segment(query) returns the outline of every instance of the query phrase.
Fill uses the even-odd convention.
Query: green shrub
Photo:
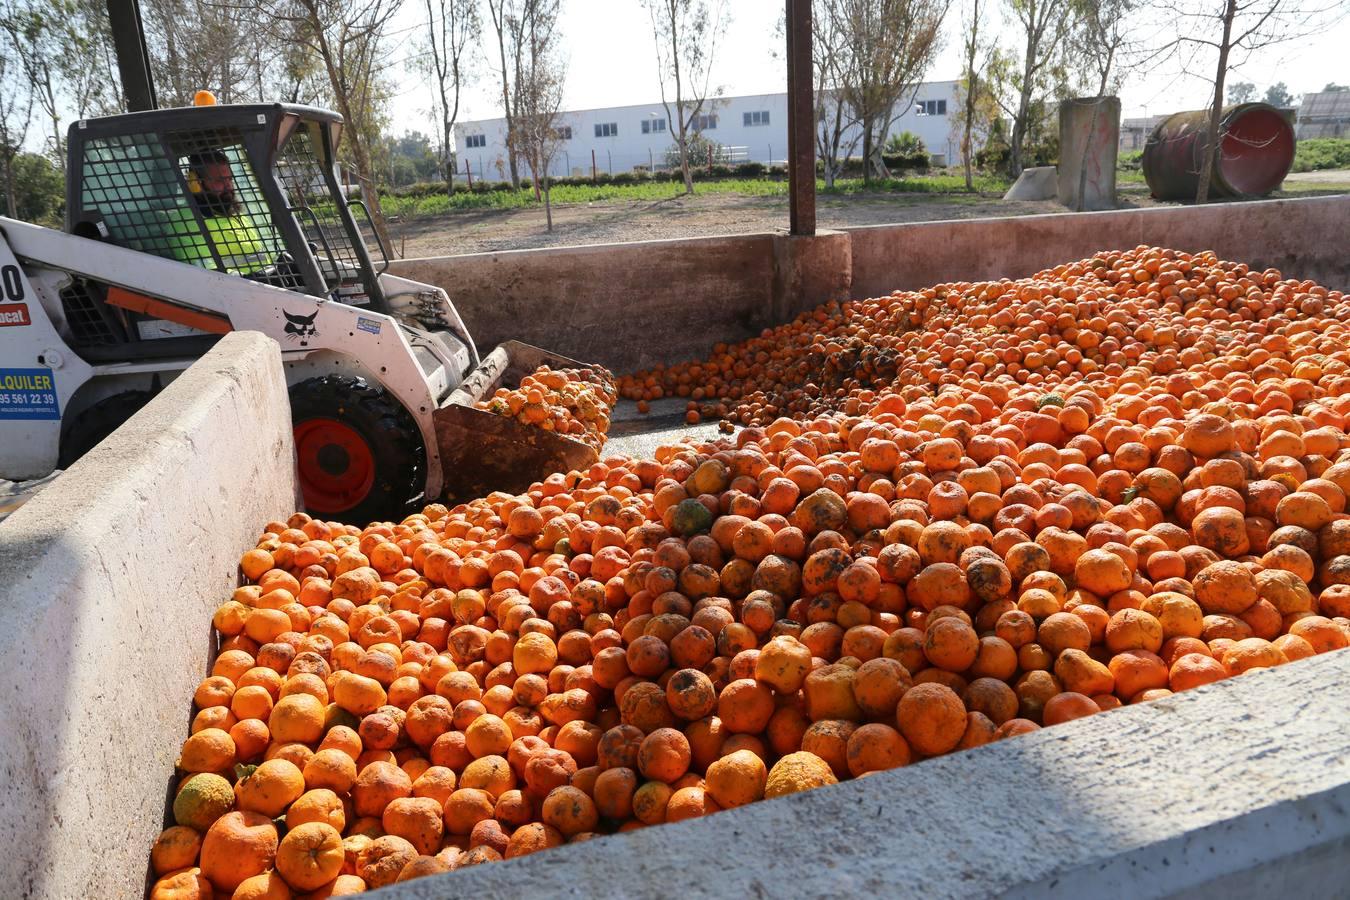
[[[930,165],[930,158],[927,152],[921,146],[918,150],[909,152],[883,153],[882,160],[888,169],[894,172],[910,171],[915,172],[926,172]]]
[[[1303,172],[1330,169],[1350,168],[1350,138],[1319,138],[1297,142],[1292,171]]]
[[[763,177],[766,172],[766,166],[762,163],[754,161],[747,161],[739,163],[733,167],[733,172],[737,177],[748,178],[754,178]]]
[[[889,138],[884,147],[884,153],[897,156],[912,156],[923,155],[926,159],[928,152],[922,139],[912,132],[906,130]]]

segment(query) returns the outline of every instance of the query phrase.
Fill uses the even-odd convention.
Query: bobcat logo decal
[[[318,314],[317,310],[308,317],[292,314],[283,310],[283,314],[287,321],[284,330],[288,339],[293,342],[298,341],[301,347],[308,347],[308,338],[317,336],[318,332],[313,323]]]

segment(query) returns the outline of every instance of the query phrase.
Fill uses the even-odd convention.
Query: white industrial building
[[[613,173],[664,168],[666,153],[675,143],[664,105],[658,101],[641,105],[561,112],[558,124],[565,138],[550,169],[551,176],[589,176],[593,171]],[[787,155],[787,94],[776,93],[716,98],[709,102],[696,128],[709,139],[727,149],[733,162],[755,161],[767,164],[783,164]],[[912,105],[891,126],[890,135],[908,131],[920,136],[938,166],[959,163],[959,141],[952,124],[957,102],[957,81],[923,82],[914,92]],[[506,125],[504,118],[456,123],[454,134],[459,172],[471,171],[474,179],[501,180],[507,178]],[[861,154],[860,143],[852,155]]]

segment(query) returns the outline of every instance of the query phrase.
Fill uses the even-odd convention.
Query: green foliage
[[[1296,172],[1304,172],[1317,170],[1350,168],[1350,138],[1325,138],[1300,141],[1297,145],[1292,170]]]
[[[1136,172],[1141,171],[1143,150],[1119,151],[1117,158],[1117,172]]]
[[[892,135],[885,145],[882,156],[883,162],[889,170],[925,172],[929,168],[930,158],[926,147],[921,138],[908,130],[896,135]]]
[[[1256,98],[1256,87],[1252,82],[1238,81],[1230,84],[1227,89],[1228,102],[1231,104],[1237,104],[1250,102]]]
[[[991,122],[983,145],[975,154],[976,165],[983,170],[1004,173],[1008,171],[1011,149],[1005,121],[1001,118],[996,118]]]
[[[54,165],[43,155],[31,153],[18,153],[13,160],[13,172],[16,210],[9,211],[4,193],[0,190],[0,207],[6,216],[43,225],[59,227],[64,216],[65,184],[62,170]]]
[[[884,153],[892,155],[906,155],[927,154],[927,149],[922,139],[912,132],[906,130],[898,134],[892,135],[884,146]]]
[[[529,208],[537,205],[533,191],[528,189],[511,190],[508,182],[475,182],[473,191],[458,185],[453,197],[446,196],[443,185],[435,185],[435,191],[390,193],[383,196],[381,202],[385,215],[407,217],[438,215],[460,210]],[[551,195],[553,204],[577,204],[616,200],[646,201],[668,199],[680,190],[668,180],[661,180],[636,173],[623,173],[634,176],[631,182],[617,183],[618,175],[607,177],[603,183],[593,183],[586,179],[557,179],[552,181]],[[817,179],[817,192],[823,195],[851,196],[865,194],[965,194],[964,177],[956,175],[934,175],[922,177],[874,179],[867,185],[859,178],[838,179],[828,190],[821,179]],[[788,184],[779,171],[777,177],[753,178],[721,177],[701,181],[700,193],[718,193],[748,196],[787,196]],[[1001,176],[981,174],[975,180],[976,191],[1000,193],[1007,189],[1009,181]]]
[[[834,187],[827,189],[819,179],[817,185],[817,193],[839,195],[854,195],[872,192],[879,193],[966,194],[964,175],[944,175],[903,178],[874,179],[867,185],[860,179],[837,179]],[[981,173],[974,177],[974,187],[977,192],[1004,193],[1011,182],[1001,175]]]
[[[1268,88],[1263,99],[1267,103],[1280,108],[1288,107],[1293,105],[1294,99],[1284,82],[1278,82]]]
[[[384,136],[373,152],[380,170],[381,181],[396,188],[436,179],[441,175],[439,160],[429,136],[417,131],[404,132],[402,137]]]
[[[691,169],[700,166],[707,167],[710,153],[714,164],[729,162],[727,151],[722,145],[699,132],[690,132],[686,139]],[[667,168],[678,169],[681,165],[678,141],[666,149],[664,162]]]

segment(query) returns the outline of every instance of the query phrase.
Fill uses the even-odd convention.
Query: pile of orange
[[[1341,293],[1199,256],[1143,248],[1058,268],[1025,281],[953,286],[821,311],[822,344],[805,325],[777,349],[723,348],[748,418],[791,412],[718,441],[662,447],[653,460],[610,456],[583,472],[553,473],[520,496],[500,494],[361,528],[297,516],[272,524],[240,563],[248,582],[214,615],[222,649],[194,698],[198,711],[182,753],[174,823],[154,845],[155,897],[327,897],[715,811],[908,764],[1233,677],[1243,677],[1350,645],[1350,328],[1350,307]],[[876,357],[797,410],[790,397],[806,366],[848,351],[853,338],[896,355],[888,382]],[[866,329],[856,319],[867,307],[879,311]]]
[[[544,365],[525,377],[516,389],[498,388],[491,398],[475,403],[477,408],[582,441],[598,451],[602,448],[610,425],[610,413],[617,398],[617,392],[612,373],[600,366],[577,369],[553,369]]]

